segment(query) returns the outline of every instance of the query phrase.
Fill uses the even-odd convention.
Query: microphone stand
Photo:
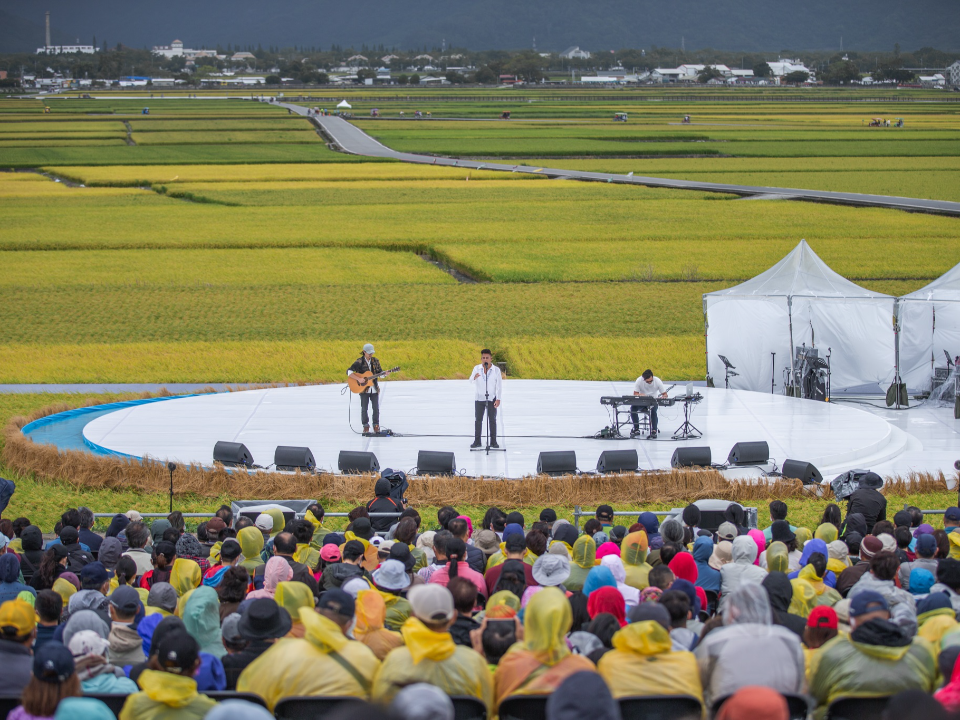
[[[506,452],[506,448],[492,448],[490,444],[490,413],[497,408],[491,408],[489,398],[488,378],[489,368],[484,367],[485,395],[486,437],[486,445],[484,449],[486,456],[492,451],[497,451]],[[475,448],[475,450],[480,450],[480,448]]]

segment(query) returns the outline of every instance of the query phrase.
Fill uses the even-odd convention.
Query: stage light
[[[577,473],[577,463],[575,451],[555,451],[551,452],[540,452],[537,464],[537,474],[544,474],[552,476],[559,476]]]
[[[455,453],[451,452],[425,451],[421,450],[418,454],[417,467],[417,474],[422,475],[451,475],[456,474],[456,466]]]
[[[308,447],[284,446],[278,446],[275,451],[274,464],[277,470],[284,471],[293,471],[297,470],[309,472],[313,472],[316,467],[316,462],[313,454]]]
[[[596,468],[598,473],[631,472],[636,472],[639,467],[639,460],[637,450],[631,449],[629,450],[611,450],[603,451],[598,459]]]
[[[712,463],[712,455],[710,446],[702,446],[700,447],[680,447],[675,450],[671,460],[671,467],[675,468],[688,467],[710,467]]]
[[[769,449],[767,441],[761,441],[757,442],[741,442],[734,445],[729,454],[727,460],[727,464],[736,465],[758,465],[767,463],[769,460]]]
[[[251,454],[245,445],[241,443],[222,441],[218,441],[215,445],[213,453],[213,458],[214,462],[218,462],[227,467],[251,467],[255,464]]]
[[[377,472],[381,469],[377,458],[375,454],[371,452],[347,451],[340,451],[338,459],[338,465],[340,473],[349,474],[353,474]]]
[[[786,459],[782,465],[781,473],[784,478],[791,478],[800,479],[804,485],[819,483],[823,480],[822,476],[818,469],[811,463],[804,461]]]

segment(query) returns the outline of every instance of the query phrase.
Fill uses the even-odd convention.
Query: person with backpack
[[[375,498],[366,504],[367,513],[401,513],[404,509],[404,505],[401,492],[399,500],[392,495],[391,470],[385,470],[375,484]],[[371,524],[375,532],[387,532],[396,522],[396,517],[370,517]]]

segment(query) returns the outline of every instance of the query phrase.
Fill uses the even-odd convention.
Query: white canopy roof
[[[960,351],[960,265],[957,265],[940,277],[922,288],[900,298],[900,316],[901,322],[900,345],[901,375],[909,388],[930,389],[935,368],[945,366],[945,353],[954,358]]]
[[[949,301],[960,302],[960,263],[943,275],[922,288],[906,295],[901,299],[908,300],[933,301]]]
[[[344,99],[335,107],[339,108],[343,108],[352,109],[352,106]]]

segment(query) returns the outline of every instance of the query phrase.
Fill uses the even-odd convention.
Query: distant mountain
[[[169,0],[158,2],[48,0],[11,0],[0,14],[0,52],[31,51],[43,44],[43,11],[51,10],[54,42],[92,41],[146,48],[179,39],[188,47],[239,45],[370,46],[382,45],[404,49],[439,46],[441,42],[474,50],[530,48],[535,36],[538,50],[560,51],[573,44],[592,51],[633,47],[680,47],[682,37],[687,49],[708,48],[745,51],[824,50],[843,48],[857,51],[892,50],[897,42],[905,52],[926,46],[946,50],[960,50],[960,15],[956,0],[811,0],[801,3],[782,0],[591,0],[446,0],[440,4],[431,0],[360,0],[356,3],[337,0]]]

